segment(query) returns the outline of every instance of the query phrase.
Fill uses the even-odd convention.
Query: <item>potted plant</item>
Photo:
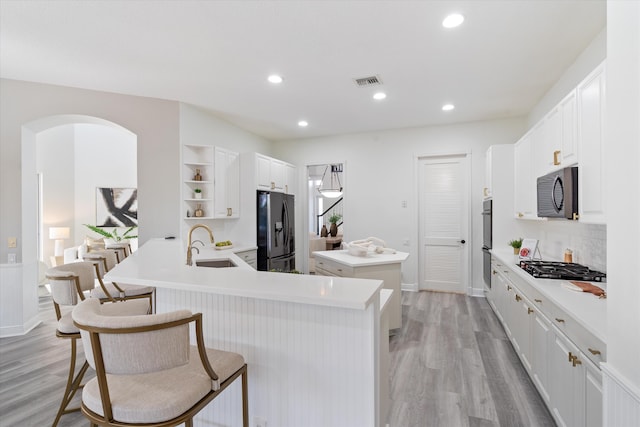
[[[518,239],[514,239],[508,242],[508,245],[512,247],[513,249],[514,255],[518,255],[521,247],[522,246],[523,238],[516,238]]]
[[[334,238],[337,234],[337,223],[342,217],[342,215],[334,213],[329,217],[329,221],[331,225],[330,228],[330,235]]]
[[[122,235],[118,234],[117,228],[115,228],[110,232],[105,229],[95,226],[87,224],[84,224],[86,227],[105,238],[105,244],[115,243],[127,239],[133,239],[139,237],[136,235],[131,235],[129,234],[138,227],[132,226],[127,229]],[[107,239],[112,240],[108,243]]]
[[[202,197],[202,190],[199,188],[195,188],[194,191],[194,198],[197,199],[201,199]]]

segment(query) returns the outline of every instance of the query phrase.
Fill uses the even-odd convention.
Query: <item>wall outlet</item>
[[[8,256],[8,263],[11,264],[15,264],[17,261],[17,254],[13,253],[9,253]]]
[[[17,246],[17,238],[15,237],[9,237],[7,240],[8,249],[9,248],[16,248]]]
[[[253,425],[255,427],[267,427],[267,423],[265,419],[261,417],[259,417],[255,416],[253,422],[254,420]]]
[[[409,246],[410,244],[410,243],[409,239],[403,239],[402,244],[405,246]]]

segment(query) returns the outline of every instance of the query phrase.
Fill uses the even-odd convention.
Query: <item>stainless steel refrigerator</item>
[[[261,191],[257,191],[257,263],[259,271],[279,271],[288,272],[295,269],[295,238],[294,215],[294,196],[281,193]]]

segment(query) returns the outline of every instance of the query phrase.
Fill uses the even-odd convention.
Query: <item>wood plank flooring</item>
[[[388,427],[426,427],[555,426],[555,422],[520,362],[494,313],[484,298],[472,298],[464,295],[430,292],[402,292],[403,328],[390,340],[391,366],[391,404]]]
[[[552,418],[519,361],[497,319],[484,299],[452,294],[425,292],[403,292],[403,328],[390,340],[391,360],[391,407],[389,417],[389,427],[428,427],[555,426]],[[41,300],[41,318],[44,322],[24,337],[0,338],[0,427],[31,427],[50,426],[55,417],[67,376],[70,350],[68,341],[55,337],[55,320],[50,299],[44,296]],[[85,427],[89,424],[80,412],[62,416],[59,427]],[[82,346],[79,345],[79,365],[83,360]],[[369,427],[365,426],[326,426],[331,427]],[[86,377],[93,376],[90,369]],[[75,403],[81,399],[76,395]]]

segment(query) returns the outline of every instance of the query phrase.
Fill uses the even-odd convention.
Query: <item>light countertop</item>
[[[367,253],[367,255],[363,257],[349,254],[347,250],[334,250],[332,251],[317,251],[313,252],[315,257],[323,258],[344,264],[351,267],[355,267],[399,263],[404,262],[410,254],[402,252],[396,252],[395,254],[385,253],[379,254],[371,252]]]
[[[126,283],[192,291],[307,304],[364,310],[374,301],[379,298],[379,292],[383,284],[381,280],[358,279],[256,271],[233,253],[256,247],[238,247],[228,250],[216,250],[212,247],[199,247],[200,254],[193,252],[193,266],[186,266],[186,247],[180,240],[153,239],[149,241],[104,276],[107,280]],[[224,268],[195,267],[196,260],[230,259],[239,266]]]
[[[532,276],[516,265],[514,256],[511,251],[505,251],[493,250],[490,252],[506,265],[511,266],[514,273],[525,280],[543,295],[573,318],[583,327],[590,332],[597,338],[606,344],[607,316],[607,306],[606,299],[601,299],[590,293],[584,292],[577,292],[563,287],[562,283],[568,283],[568,281],[556,279],[537,279]],[[597,286],[604,287],[602,283],[590,282]]]

